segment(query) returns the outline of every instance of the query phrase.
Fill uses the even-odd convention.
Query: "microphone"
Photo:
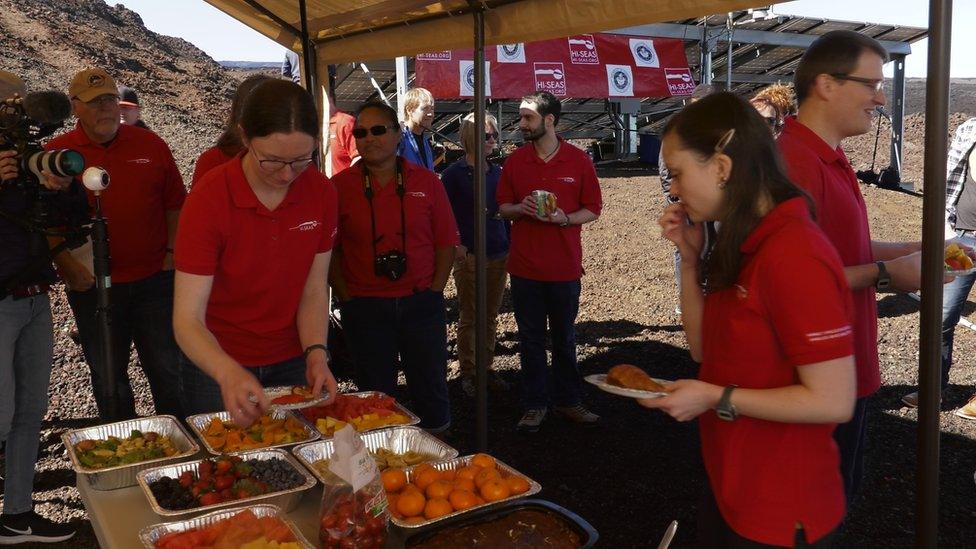
[[[28,94],[21,102],[26,115],[38,123],[45,126],[58,125],[71,116],[72,109],[70,101],[64,93],[56,91],[41,91]]]
[[[890,122],[891,118],[891,117],[887,110],[883,107],[878,105],[875,109],[878,114],[883,117],[889,120]]]

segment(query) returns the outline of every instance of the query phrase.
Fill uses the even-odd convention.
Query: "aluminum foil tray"
[[[233,452],[224,452],[214,449],[209,443],[203,433],[209,423],[215,416],[223,421],[230,421],[230,413],[222,410],[222,412],[193,415],[187,418],[187,422],[208,452],[214,455],[239,455],[253,450],[244,450]],[[319,432],[301,417],[290,411],[281,409],[273,409],[268,412],[273,419],[283,419],[289,417],[296,417],[305,429],[308,438],[298,441],[272,445],[262,448],[282,448],[301,443],[317,440],[320,436]]]
[[[435,456],[433,461],[439,461],[452,459],[458,457],[458,451],[420,428],[412,426],[396,426],[360,434],[368,450],[373,451],[382,448],[398,453],[403,453],[409,451],[421,452]],[[291,451],[301,463],[312,472],[314,476],[324,483],[326,479],[315,468],[313,464],[319,460],[330,459],[334,452],[334,443],[332,439],[325,439],[297,446]]]
[[[139,533],[139,538],[145,548],[154,549],[157,542],[165,535],[172,533],[177,533],[206,527],[231,517],[245,510],[251,510],[258,518],[269,517],[276,517],[282,519],[291,531],[301,547],[311,549],[315,547],[300,531],[292,521],[288,520],[283,511],[278,506],[267,504],[260,504],[244,507],[239,507],[217,511],[194,518],[181,521],[153,525],[145,528]]]
[[[286,461],[306,479],[302,485],[288,490],[272,492],[258,496],[211,505],[181,510],[171,510],[162,508],[157,502],[148,485],[164,475],[176,479],[185,471],[196,472],[202,460],[197,460],[144,470],[137,474],[137,480],[153,511],[158,515],[164,517],[186,517],[195,516],[214,510],[223,509],[256,503],[272,504],[280,507],[286,512],[292,511],[298,504],[304,492],[316,485],[316,479],[286,451],[281,449],[262,449],[234,454],[245,461],[250,459],[267,460],[274,458],[279,458]]]
[[[462,511],[456,511],[440,517],[417,524],[411,524],[391,516],[391,522],[397,526],[408,530],[421,529],[476,510],[499,506],[515,500],[532,496],[541,491],[541,485],[532,479],[500,461],[496,459],[496,468],[506,476],[518,475],[527,479],[529,483],[529,489],[525,492],[500,500],[473,506]],[[439,471],[454,470],[470,465],[474,456],[470,455],[430,464]],[[413,471],[416,466],[405,470],[408,482],[413,481]]]
[[[395,402],[395,410],[410,419],[406,424],[394,425],[390,425],[360,432],[363,433],[400,426],[412,426],[420,423],[420,418],[398,402]],[[299,418],[312,428],[323,439],[331,439],[332,437],[319,432],[315,426],[315,420],[311,420],[301,413],[304,410],[308,410],[314,407],[296,411]],[[384,397],[389,396],[384,393],[379,391],[365,391],[367,392],[342,393],[345,396],[364,398],[372,396],[379,396]]]
[[[159,415],[139,418],[81,429],[72,430],[62,434],[62,440],[70,459],[75,473],[86,476],[91,487],[96,490],[112,490],[137,485],[136,476],[139,471],[191,458],[199,452],[200,448],[183,426],[173,415]],[[74,445],[85,440],[106,439],[110,436],[126,439],[134,429],[146,432],[155,432],[161,435],[170,437],[178,453],[172,456],[130,464],[104,468],[90,468],[82,465],[74,449]]]

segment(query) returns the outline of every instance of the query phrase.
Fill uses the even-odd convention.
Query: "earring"
[[[724,189],[726,187],[727,177],[723,178],[722,178],[718,184],[718,186],[720,189]]]

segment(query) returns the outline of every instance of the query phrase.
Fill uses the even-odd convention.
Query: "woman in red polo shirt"
[[[832,437],[835,425],[851,418],[855,396],[851,297],[838,255],[811,218],[811,200],[786,178],[767,125],[749,103],[726,92],[707,97],[687,107],[670,121],[664,133],[663,153],[672,177],[671,193],[681,200],[667,208],[660,221],[664,237],[675,243],[681,253],[682,318],[692,358],[702,363],[698,380],[676,380],[666,397],[641,401],[646,407],[662,409],[681,422],[698,417],[709,490],[699,516],[699,537],[703,547],[827,547],[846,510],[837,449]],[[708,221],[722,222],[716,243],[701,261],[702,223]]]
[[[317,148],[318,118],[311,96],[295,83],[269,79],[255,87],[244,102],[240,125],[245,152],[207,173],[196,185],[182,212],[176,240],[174,324],[176,339],[185,355],[181,364],[181,392],[187,414],[227,410],[237,424],[250,425],[269,405],[262,387],[308,384],[317,395],[325,388],[334,397],[337,383],[328,366],[327,348],[328,306],[326,281],[337,221],[337,199],[334,185],[311,164]]]

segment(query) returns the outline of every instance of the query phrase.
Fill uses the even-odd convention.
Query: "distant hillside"
[[[282,64],[273,62],[249,61],[218,61],[218,64],[225,68],[243,70],[258,70],[262,71],[271,70],[280,70]]]

